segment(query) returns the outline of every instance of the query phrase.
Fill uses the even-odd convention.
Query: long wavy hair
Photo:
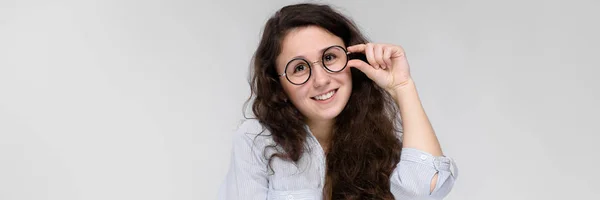
[[[397,138],[401,131],[397,107],[390,95],[360,71],[351,67],[353,89],[346,106],[336,118],[331,139],[326,157],[326,181],[323,192],[324,199],[393,199],[390,189],[390,176],[400,159],[401,141]],[[282,149],[271,155],[265,155],[269,161],[269,166],[274,157],[296,162],[305,150],[304,146],[307,139],[307,131],[305,127],[305,118],[292,103],[288,101],[276,72],[276,60],[282,49],[282,41],[289,31],[295,28],[310,26],[318,26],[341,38],[346,46],[368,42],[353,22],[327,5],[302,3],[283,7],[266,22],[259,45],[254,55],[250,78],[251,95],[245,106],[253,99],[252,108],[253,114],[272,135],[275,144],[264,149],[278,147]]]

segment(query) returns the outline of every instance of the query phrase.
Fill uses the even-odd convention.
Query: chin
[[[336,102],[336,105],[325,110],[321,110],[319,114],[317,114],[316,118],[320,120],[331,120],[337,118],[339,115],[343,110],[347,102],[348,101],[344,102]]]
[[[326,121],[335,119],[340,113],[341,112],[334,112],[330,113],[325,113],[319,116],[318,117],[319,120],[324,120]]]

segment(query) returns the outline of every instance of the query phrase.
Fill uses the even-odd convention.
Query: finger
[[[399,46],[394,46],[396,47],[391,47],[392,52],[391,53],[391,58],[397,58],[405,56],[405,52],[403,48]]]
[[[347,51],[351,52],[352,53],[364,53],[365,51],[366,45],[364,44],[358,44],[356,45],[352,45],[354,46],[347,47]]]
[[[386,69],[387,68],[387,64],[384,62],[383,57],[383,46],[381,45],[374,45],[374,57],[377,63],[382,69]]]
[[[368,77],[373,80],[374,75],[377,71],[377,70],[367,63],[361,60],[355,59],[356,60],[352,60],[348,61],[348,66],[356,68],[364,73]]]
[[[387,66],[390,67],[392,66],[391,56],[393,51],[394,50],[390,47],[385,47],[383,51],[383,59]]]
[[[374,68],[379,69],[380,67],[377,63],[374,56],[373,48],[373,44],[369,43],[368,43],[365,49],[365,54],[370,65],[371,64]]]

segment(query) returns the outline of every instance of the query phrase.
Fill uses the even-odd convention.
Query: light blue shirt
[[[322,199],[322,192],[325,179],[326,166],[325,155],[320,145],[307,126],[305,128],[309,134],[305,145],[306,149],[297,163],[274,157],[271,163],[272,170],[267,169],[268,158],[263,155],[269,155],[275,151],[270,148],[264,153],[265,145],[275,144],[269,131],[265,129],[263,133],[259,135],[264,127],[255,119],[248,119],[240,126],[233,137],[233,147],[229,170],[219,192],[218,198],[229,200],[247,199],[256,200],[317,200]],[[456,165],[451,158],[444,156],[437,157],[425,152],[411,148],[402,148],[400,161],[390,177],[390,190],[396,199],[417,200],[430,200],[443,199],[451,190],[458,175]],[[434,190],[430,192],[432,178],[438,172],[438,180]]]

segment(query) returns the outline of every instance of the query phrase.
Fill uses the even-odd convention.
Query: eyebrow
[[[321,54],[322,55],[325,50],[333,46],[337,46],[336,45],[336,44],[329,46],[328,46],[319,50],[319,54]],[[288,62],[292,60],[301,58],[302,59],[308,59],[304,56],[296,56],[288,60]]]

